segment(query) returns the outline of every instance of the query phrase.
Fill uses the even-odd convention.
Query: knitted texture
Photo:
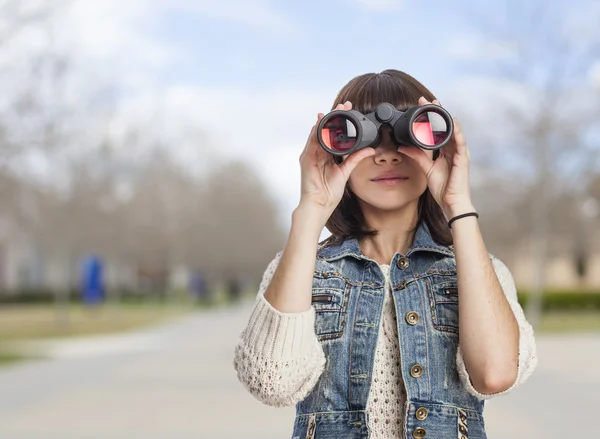
[[[371,386],[366,409],[368,413],[368,428],[371,433],[370,437],[374,439],[402,438],[402,426],[404,418],[404,404],[406,400],[406,393],[401,375],[400,352],[395,306],[392,295],[389,273],[390,269],[389,265],[380,265],[385,277],[385,293],[382,317],[379,329],[378,342],[376,347]]]
[[[273,276],[281,255],[279,253],[265,271],[249,321],[241,335],[235,349],[233,364],[239,380],[252,395],[265,404],[277,407],[294,405],[305,398],[315,385],[324,369],[326,358],[314,330],[315,313],[313,308],[301,313],[282,313],[271,306],[263,296]]]

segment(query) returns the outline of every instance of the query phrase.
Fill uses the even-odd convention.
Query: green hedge
[[[55,292],[49,289],[43,289],[27,289],[16,291],[5,291],[0,294],[0,304],[38,304],[51,303],[56,300]],[[68,292],[69,300],[74,302],[79,300],[78,293],[75,291]]]
[[[579,291],[546,291],[542,297],[542,310],[546,311],[569,310],[600,310],[600,291],[581,292]],[[519,291],[518,296],[519,301],[524,308],[526,308],[531,295],[528,291]]]
[[[49,304],[53,303],[57,300],[56,291],[48,289],[28,289],[17,291],[8,291],[0,292],[0,304]],[[151,294],[145,295],[135,294],[135,292],[123,290],[119,295],[122,302],[138,302],[156,296]],[[68,301],[72,303],[81,303],[81,296],[79,291],[75,290],[67,291],[68,297]],[[109,291],[107,299],[110,300],[117,296],[117,292]]]
[[[545,311],[558,310],[600,310],[600,291],[580,292],[582,291],[547,291],[542,298],[542,308]],[[41,289],[31,289],[27,290],[10,292],[0,292],[0,304],[36,304],[53,303],[56,299],[54,291]],[[109,292],[109,299],[119,296],[122,302],[135,302],[149,300],[155,295],[143,295],[137,294],[131,291],[122,291],[120,295],[117,295],[113,292]],[[525,309],[531,294],[527,291],[519,291],[518,294],[519,301]],[[69,300],[74,303],[81,302],[78,291],[74,290],[69,292]]]

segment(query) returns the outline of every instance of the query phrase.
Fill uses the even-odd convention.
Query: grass
[[[118,333],[146,327],[166,321],[193,311],[193,307],[189,304],[130,303],[119,306],[113,305],[107,305],[95,307],[88,307],[81,305],[69,305],[64,309],[60,310],[54,305],[4,305],[0,307],[0,367],[20,361],[30,359],[14,348],[15,344],[26,340],[63,337],[70,337]]]
[[[122,333],[159,324],[198,310],[227,306],[229,302],[223,291],[218,291],[211,300],[195,303],[185,294],[172,295],[164,301],[154,297],[135,299],[130,298],[120,304],[110,298],[108,303],[94,307],[85,306],[81,304],[70,304],[60,308],[53,304],[42,304],[0,305],[0,366],[27,359],[18,348],[19,343],[32,340]]]
[[[539,326],[539,331],[549,333],[572,332],[596,332],[600,331],[600,312],[596,311],[553,311],[551,312],[546,312],[541,318]]]
[[[25,360],[26,358],[16,353],[8,351],[3,351],[1,347],[0,348],[0,366],[15,363],[19,361]]]
[[[0,342],[9,341],[55,337],[65,337],[122,332],[156,324],[184,314],[194,309],[190,305],[141,304],[127,304],[122,306],[108,305],[93,307],[87,307],[80,305],[70,305],[62,310],[54,306],[42,305],[17,305],[0,307]]]

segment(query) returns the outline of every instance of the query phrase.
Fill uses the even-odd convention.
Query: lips
[[[372,181],[393,180],[404,180],[408,179],[408,177],[399,173],[395,172],[386,172],[370,180]]]

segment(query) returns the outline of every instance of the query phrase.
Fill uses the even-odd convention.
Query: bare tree
[[[600,41],[594,32],[584,33],[581,28],[574,27],[569,14],[565,14],[566,5],[539,1],[523,2],[505,0],[494,5],[493,16],[482,14],[476,16],[470,11],[471,24],[478,30],[484,40],[507,49],[509,55],[494,59],[489,63],[479,61],[467,67],[483,72],[501,83],[508,83],[521,92],[520,100],[510,95],[494,103],[497,107],[502,108],[506,117],[503,132],[512,134],[503,137],[493,150],[495,138],[481,134],[480,138],[486,140],[486,147],[492,152],[489,157],[502,157],[503,161],[493,160],[493,166],[502,167],[501,172],[529,192],[528,204],[523,206],[529,216],[535,271],[532,299],[529,303],[528,312],[533,325],[538,324],[541,307],[541,295],[546,283],[545,276],[551,227],[552,200],[565,193],[577,194],[598,167],[597,145],[591,140],[589,134],[598,124],[599,107],[597,101],[585,99],[592,86],[586,75],[600,52]],[[597,19],[588,21],[590,25],[600,22],[600,15],[590,2],[590,13],[598,14]],[[581,13],[581,9],[569,9]]]
[[[202,248],[206,249],[201,256],[203,265],[222,276],[227,272],[235,271],[247,277],[258,278],[266,265],[281,248],[285,237],[282,226],[277,220],[276,206],[256,174],[242,162],[232,162],[208,174],[204,189],[202,219],[200,223],[204,232]]]
[[[0,167],[5,168],[13,159],[18,158],[33,148],[44,149],[61,143],[59,137],[66,127],[61,122],[65,120],[64,94],[68,79],[69,54],[58,51],[53,45],[53,25],[58,16],[66,11],[72,0],[62,0],[51,2],[42,2],[23,0],[5,0],[0,2],[0,54],[7,54],[17,46],[22,61],[16,62],[9,56],[4,58],[0,76],[0,80],[3,84],[3,111],[0,115]],[[30,49],[21,37],[26,37],[29,31],[46,34],[46,46],[42,49]]]

